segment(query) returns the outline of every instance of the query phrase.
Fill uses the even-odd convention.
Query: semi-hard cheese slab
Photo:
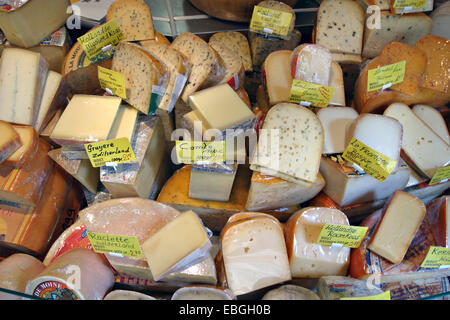
[[[0,163],[1,163],[20,148],[22,145],[22,143],[19,135],[12,125],[10,123],[0,120]]]

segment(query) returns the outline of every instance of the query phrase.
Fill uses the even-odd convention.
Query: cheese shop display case
[[[51,0],[0,0],[0,300],[229,300],[233,301],[304,300],[450,300],[450,138],[449,134],[450,98],[450,1],[330,0],[273,1],[269,0],[110,0],[88,1]]]

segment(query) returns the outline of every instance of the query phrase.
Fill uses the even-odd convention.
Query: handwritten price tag
[[[345,247],[354,248],[358,248],[360,245],[368,229],[367,227],[362,227],[339,225],[325,224],[322,229],[317,240],[317,244],[330,246],[335,244],[339,244]]]
[[[117,254],[123,256],[135,258],[143,258],[143,256],[141,248],[137,238],[132,236],[127,236],[104,234],[88,232],[87,231],[87,235],[91,244],[93,248],[96,253],[109,254]]]
[[[225,141],[204,142],[196,141],[176,141],[176,151],[179,163],[190,164],[205,164],[224,163],[226,160],[226,154]]]
[[[98,66],[98,76],[101,87],[103,89],[109,93],[121,97],[122,99],[126,99],[126,92],[124,75],[120,73]]]
[[[382,89],[386,89],[396,84],[403,82],[404,80],[406,64],[406,60],[405,60],[389,65],[369,70],[368,73],[368,81],[367,88],[368,92],[374,91]]]
[[[128,138],[120,138],[116,139],[86,144],[84,146],[92,165],[94,168],[104,166],[108,163],[120,163],[131,162],[136,161],[135,155],[130,144]]]
[[[288,35],[293,17],[291,13],[265,8],[255,5],[250,25],[250,31],[262,34],[269,34],[275,36],[280,36],[284,37],[288,36]]]
[[[430,247],[428,253],[421,265],[421,268],[450,268],[450,248],[431,246]]]
[[[405,9],[409,8],[414,9],[422,9],[424,6],[426,2],[426,0],[395,0],[393,6],[393,8],[400,9]]]
[[[429,185],[434,185],[439,183],[443,183],[449,180],[450,178],[450,166],[446,166],[446,167],[439,168],[433,176],[430,182],[429,181]]]
[[[334,92],[334,88],[315,84],[302,81],[298,80],[293,80],[290,95],[288,101],[293,103],[300,104],[304,106],[327,107],[332,97]]]
[[[364,297],[348,297],[340,298],[340,300],[391,300],[390,290],[387,291],[377,295]]]

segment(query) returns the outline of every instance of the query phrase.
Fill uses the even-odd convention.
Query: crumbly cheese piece
[[[368,245],[368,249],[385,258],[395,264],[397,264],[401,262],[424,218],[426,213],[426,207],[422,201],[409,193],[402,191],[396,191],[384,210],[382,219],[379,223]]]
[[[187,286],[179,289],[175,291],[170,300],[209,300],[207,301],[214,300],[235,300],[235,296],[231,293],[229,289],[225,289],[217,287],[207,286]]]
[[[233,31],[228,31],[226,32],[218,32],[213,34],[209,40],[209,44],[212,45],[215,43],[222,43],[240,57],[246,71],[250,72],[253,71],[253,65],[250,50],[250,46],[248,40],[245,35],[239,32]]]
[[[153,39],[155,38],[155,33],[151,11],[147,4],[141,0],[116,0],[109,6],[106,17],[107,22],[114,20],[119,26],[125,38],[124,41],[135,41]]]
[[[269,105],[272,106],[279,103],[288,102],[293,80],[291,69],[290,58],[293,51],[287,50],[278,50],[268,55],[264,62],[263,69],[263,78],[264,88],[268,98]]]
[[[440,112],[431,106],[423,105],[415,105],[412,109],[415,114],[424,122],[437,134],[448,144],[450,145],[450,140],[449,131],[446,123],[444,118]]]
[[[263,296],[262,300],[320,300],[319,296],[311,290],[295,285],[284,285],[280,287],[269,291]]]
[[[7,158],[4,162],[4,164],[9,166],[20,167],[30,162],[36,153],[38,148],[39,138],[37,133],[32,126],[28,126],[14,125],[14,128],[19,135],[22,143],[21,147]]]
[[[312,44],[303,44],[292,51],[291,59],[292,75],[294,79],[321,85],[328,86],[331,78],[332,57],[330,51],[326,48],[320,45]]]
[[[44,87],[48,71],[48,64],[42,56],[38,53],[22,49],[14,48],[7,48],[3,50],[2,57],[0,64],[0,120],[2,120],[18,124],[29,125],[34,125],[37,117]]]
[[[22,145],[19,134],[17,132],[11,124],[7,122],[0,120],[0,163],[1,163],[19,149]]]

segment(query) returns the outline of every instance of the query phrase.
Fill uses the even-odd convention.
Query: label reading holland
[[[176,150],[177,158],[179,163],[188,164],[211,164],[224,163],[226,160],[226,150],[225,141],[202,142],[200,141],[176,141]]]
[[[120,97],[124,99],[128,98],[126,96],[125,79],[123,74],[98,66],[98,76],[101,87],[103,89],[109,93]]]
[[[118,24],[114,21],[110,21],[78,38],[77,40],[80,44],[85,52],[87,56],[90,60],[94,60],[96,56],[100,55],[105,51],[109,51],[121,41],[124,40],[123,34]]]
[[[450,178],[450,166],[446,166],[446,167],[439,168],[433,176],[430,182],[429,181],[429,185],[434,185],[439,183],[443,183],[449,180]]]
[[[377,295],[364,297],[345,297],[339,299],[341,300],[391,300],[391,297],[389,289],[388,291],[386,291]]]
[[[306,82],[298,80],[293,80],[290,93],[288,100],[289,102],[303,105],[304,106],[309,106],[320,107],[322,108],[327,107],[332,97],[334,92],[334,88]]]
[[[291,24],[293,17],[291,13],[275,10],[258,6],[255,5],[250,24],[250,31],[262,34],[269,34],[275,36],[282,36],[284,37],[288,35]]]
[[[405,74],[406,60],[404,60],[399,62],[381,67],[369,70],[368,73],[368,79],[367,88],[368,92],[374,91],[382,89],[386,89],[396,84],[403,82]]]
[[[317,240],[317,244],[330,246],[334,244],[340,244],[345,247],[354,248],[358,248],[363,240],[366,233],[367,233],[368,227],[361,227],[341,225],[325,224],[322,229]]]
[[[400,9],[405,9],[409,8],[414,9],[422,9],[424,6],[426,2],[426,0],[395,0],[393,6],[393,8]]]
[[[385,181],[393,170],[397,165],[397,161],[393,160],[386,156],[374,150],[368,146],[354,138],[353,137],[351,141],[343,153],[342,158],[361,167],[365,172],[381,182]]]
[[[430,246],[428,253],[421,265],[421,268],[450,268],[450,248],[442,247]]]
[[[135,155],[128,139],[129,138],[123,137],[125,138],[114,139],[105,141],[90,143],[84,145],[85,148],[92,165],[94,168],[104,166],[108,163],[120,163],[131,162],[136,161]]]
[[[142,251],[137,237],[133,236],[127,236],[104,234],[88,232],[87,231],[87,235],[91,244],[93,248],[96,253],[109,254],[111,253],[133,258],[143,258]]]

